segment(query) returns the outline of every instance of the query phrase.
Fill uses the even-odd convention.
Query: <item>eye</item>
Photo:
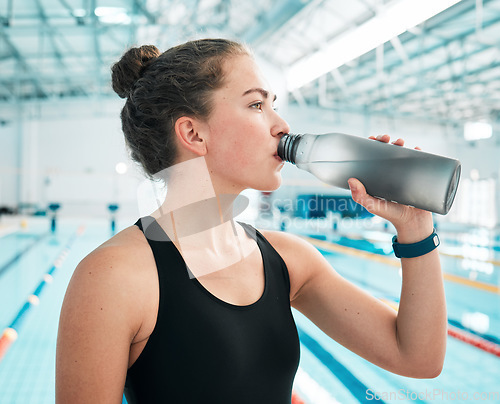
[[[262,110],[263,104],[263,102],[261,101],[254,103],[249,106],[252,108],[256,108],[254,109]]]

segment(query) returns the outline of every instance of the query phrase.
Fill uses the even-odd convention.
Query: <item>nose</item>
[[[290,129],[289,125],[288,124],[276,111],[274,111],[274,115],[275,119],[272,126],[271,131],[272,136],[281,138],[283,135],[289,133]]]

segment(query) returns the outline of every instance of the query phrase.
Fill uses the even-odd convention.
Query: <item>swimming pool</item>
[[[407,401],[422,402],[449,400],[473,400],[489,402],[499,401],[500,357],[494,353],[500,339],[499,248],[497,234],[480,230],[464,234],[442,230],[440,234],[442,242],[440,249],[444,273],[450,329],[456,332],[448,337],[448,346],[444,369],[439,377],[429,380],[411,379],[394,375],[371,364],[332,341],[299,312],[294,311],[301,341],[301,361],[294,388],[306,404],[371,402],[378,398],[385,402]],[[38,305],[30,304],[17,324],[18,338],[9,348],[0,362],[0,404],[54,403],[55,354],[58,317],[65,290],[74,269],[82,258],[111,235],[109,221],[101,220],[60,219],[56,234],[50,234],[48,220],[43,218],[29,218],[26,229],[19,227],[20,220],[12,220],[12,232],[0,238],[0,332],[11,324],[25,304],[29,295],[43,283]],[[344,231],[315,233],[307,230],[298,232],[315,244],[341,275],[391,305],[396,306],[401,282],[398,263],[390,253],[390,235],[380,231]],[[118,229],[130,225],[134,220],[118,221]],[[86,231],[78,236],[77,231],[83,223]],[[45,275],[52,269],[52,283]]]

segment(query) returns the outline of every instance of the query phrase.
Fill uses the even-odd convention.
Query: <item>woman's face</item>
[[[289,126],[274,110],[275,97],[254,61],[249,55],[234,56],[224,62],[225,79],[223,87],[215,91],[212,98],[213,110],[207,122],[208,129],[206,162],[211,175],[213,184],[219,192],[238,193],[247,188],[262,190],[273,190],[278,188],[281,182],[280,171],[284,163],[276,155],[278,143],[282,135],[289,132]]]

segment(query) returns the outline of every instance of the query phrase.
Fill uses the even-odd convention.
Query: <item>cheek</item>
[[[210,123],[211,139],[211,149],[217,156],[218,165],[224,166],[224,169],[235,169],[238,167],[255,167],[256,162],[261,155],[265,140],[262,135],[266,131],[256,122],[246,115],[234,110],[229,113],[216,115]]]
[[[254,163],[261,155],[261,151],[258,147],[259,145],[254,142],[250,143],[245,146],[245,152],[243,158],[246,162],[250,163],[252,162]]]
[[[217,132],[213,138],[217,153],[222,155],[226,158],[241,163],[249,163],[257,157],[262,150],[263,143],[263,139],[259,138],[257,129],[252,124],[242,124],[240,120],[239,124],[230,126],[226,126],[221,130]]]
[[[241,167],[243,168],[251,166],[254,159],[255,153],[253,153],[248,146],[239,144],[235,144],[230,153],[229,158],[233,167]]]
[[[256,152],[255,148],[241,142],[231,142],[231,145],[226,144],[227,148],[221,149],[217,160],[217,164],[221,170],[223,172],[227,175],[236,177],[238,178],[245,177],[250,173],[255,172],[256,168],[260,165],[258,159],[258,155]]]

